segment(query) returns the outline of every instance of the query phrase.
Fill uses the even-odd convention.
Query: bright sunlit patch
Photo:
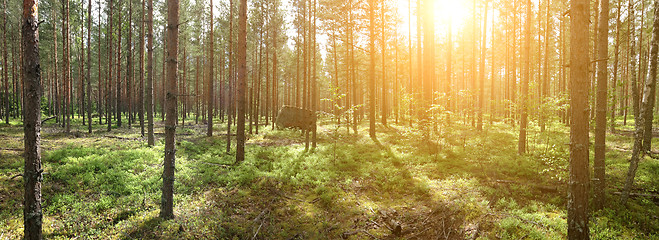
[[[470,13],[466,5],[471,1],[442,0],[435,0],[435,9],[434,14],[435,19],[447,25],[449,21],[454,29],[459,27],[463,25],[470,17]]]

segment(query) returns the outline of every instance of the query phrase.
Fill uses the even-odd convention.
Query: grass
[[[205,125],[178,126],[177,146],[175,196],[175,219],[164,221],[158,218],[159,209],[163,150],[162,135],[157,135],[156,147],[148,147],[140,136],[138,126],[117,128],[108,133],[105,126],[94,125],[95,132],[89,135],[77,117],[72,121],[72,134],[66,134],[51,121],[42,128],[43,165],[46,173],[43,188],[44,234],[49,239],[207,239],[290,239],[384,238],[423,239],[440,236],[450,239],[469,237],[478,232],[478,239],[560,239],[566,237],[566,192],[569,136],[567,127],[557,122],[549,124],[542,134],[537,125],[530,125],[529,153],[520,157],[516,152],[516,130],[505,123],[487,124],[483,133],[457,122],[450,126],[441,125],[428,136],[405,124],[378,125],[378,142],[368,138],[366,125],[357,126],[359,134],[348,134],[325,119],[319,127],[319,143],[316,149],[304,151],[304,138],[299,131],[260,128],[260,135],[249,135],[245,162],[235,166],[233,152],[226,153],[225,136],[205,137]],[[617,205],[615,192],[621,189],[628,165],[627,159],[631,148],[629,136],[609,134],[607,156],[608,204],[606,209],[591,214],[591,235],[593,239],[659,239],[658,205],[650,198],[633,198],[627,207]],[[22,126],[16,120],[0,127],[0,213],[0,239],[16,239],[22,236],[22,179],[12,177],[22,171]],[[659,161],[647,157],[640,163],[634,191],[656,193],[659,185]],[[403,228],[398,236],[391,234],[397,223]],[[163,132],[163,124],[156,124],[156,133]],[[226,129],[225,125],[217,123],[217,130]]]

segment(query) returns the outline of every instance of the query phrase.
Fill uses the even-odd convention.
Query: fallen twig
[[[41,121],[42,126],[46,121],[56,118],[58,116],[53,116],[46,118]]]
[[[640,197],[646,197],[655,198],[659,199],[659,194],[654,194],[636,193],[629,193],[629,196]],[[614,192],[612,194],[616,195],[620,195],[623,193],[619,192]]]
[[[143,140],[143,138],[130,138],[115,136],[107,135],[103,137],[110,138],[124,140]]]
[[[24,151],[24,149],[20,148],[0,148],[0,150],[13,151]]]
[[[9,179],[12,180],[20,176],[21,177],[24,175],[22,174],[18,174],[13,176]]]

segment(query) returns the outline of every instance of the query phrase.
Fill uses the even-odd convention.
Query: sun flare
[[[452,27],[455,28],[463,25],[470,17],[468,13],[466,4],[468,4],[467,1],[445,0],[435,0],[434,12],[436,21],[444,24],[448,24],[448,22],[451,22]]]

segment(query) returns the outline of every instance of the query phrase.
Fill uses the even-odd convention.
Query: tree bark
[[[246,97],[245,87],[247,80],[246,52],[247,46],[246,38],[247,32],[246,33],[247,25],[247,0],[240,0],[238,25],[239,30],[238,43],[238,55],[237,98],[237,112],[236,159],[236,163],[244,162],[245,154],[245,119]]]
[[[7,54],[8,50],[7,45],[7,36],[6,36],[9,31],[7,31],[7,7],[6,0],[4,0],[3,3],[4,14],[3,15],[3,51],[2,49],[3,58],[4,64],[3,62],[4,93],[4,97],[3,102],[4,100],[5,110],[4,115],[6,124],[9,124],[10,109],[9,90],[8,65],[8,59]]]
[[[145,135],[144,112],[145,106],[144,92],[145,94],[144,75],[144,54],[145,48],[144,44],[145,32],[145,16],[144,18],[146,8],[145,7],[145,0],[141,0],[142,6],[140,16],[141,23],[139,40],[140,42],[140,53],[139,76],[140,74],[139,81],[139,93],[138,108],[139,108],[138,112],[140,124],[140,132],[142,137],[146,136]]]
[[[594,155],[594,175],[595,179],[594,184],[594,191],[593,206],[594,210],[601,210],[606,202],[605,187],[606,189],[605,176],[605,169],[606,125],[606,111],[608,98],[607,93],[608,71],[607,72],[608,41],[609,0],[600,0],[600,17],[598,38],[598,54],[597,59],[599,59],[597,73],[596,120]]]
[[[167,3],[167,56],[166,60],[167,72],[166,115],[165,130],[165,149],[164,168],[162,177],[163,181],[160,217],[164,219],[170,219],[174,218],[173,207],[173,189],[174,185],[175,155],[176,148],[175,143],[175,136],[177,116],[177,99],[178,95],[177,86],[177,75],[178,63],[177,58],[178,54],[179,18],[179,0],[168,0]]]
[[[648,79],[645,84],[642,105],[640,111],[640,117],[636,119],[636,125],[634,145],[632,150],[632,154],[624,188],[624,189],[621,195],[621,201],[624,206],[629,197],[630,192],[634,182],[636,172],[640,159],[644,156],[645,152],[643,148],[644,134],[645,131],[652,131],[651,125],[652,126],[654,102],[657,76],[657,67],[659,55],[659,0],[654,0],[654,10],[655,18],[653,24],[653,29],[652,42],[650,56],[650,69]]]
[[[375,62],[376,58],[375,43],[375,9],[376,5],[375,0],[368,0],[369,27],[369,52],[370,56],[369,71],[369,136],[374,139],[376,139],[375,110],[376,105],[375,90]]]
[[[108,73],[106,85],[106,91],[107,95],[106,104],[106,115],[107,131],[111,131],[112,127],[113,107],[113,97],[112,84],[114,59],[113,58],[113,35],[113,13],[114,11],[113,0],[109,0],[108,6],[110,9],[110,13],[108,17],[109,29],[107,33],[106,32],[108,55],[108,60],[107,69]]]
[[[70,132],[70,113],[71,105],[70,107],[71,93],[71,88],[70,65],[70,59],[69,20],[69,0],[63,0],[63,14],[64,20],[62,21],[63,29],[63,43],[64,73],[63,79],[64,83],[64,105],[65,125],[65,132]]]
[[[610,128],[611,132],[615,132],[616,114],[615,112],[617,103],[617,96],[619,96],[617,89],[618,70],[619,68],[618,61],[619,63],[619,55],[620,35],[620,31],[621,23],[620,19],[621,13],[621,1],[618,1],[617,13],[616,22],[616,41],[614,53],[615,57],[614,58],[614,69],[611,90],[613,96],[611,100],[612,101],[611,105]]]
[[[529,83],[531,79],[530,74],[530,63],[531,59],[530,56],[531,28],[532,8],[532,4],[530,0],[526,0],[526,19],[525,28],[524,57],[524,63],[521,82],[520,111],[520,126],[518,144],[518,154],[522,155],[526,153],[527,128],[528,120],[527,121],[528,113],[528,93]]]
[[[636,66],[637,56],[635,50],[635,45],[636,41],[635,36],[635,28],[634,24],[635,20],[635,16],[634,4],[632,0],[629,0],[629,9],[628,20],[631,27],[631,32],[628,34],[631,40],[629,61],[630,61],[629,71],[631,75],[631,79],[630,81],[632,94],[632,99],[633,113],[636,119],[639,117],[639,106],[640,100],[638,85]]]
[[[482,39],[481,46],[481,56],[479,70],[479,88],[478,86],[479,98],[478,114],[477,125],[477,130],[482,132],[483,124],[483,119],[484,97],[485,87],[484,89],[485,77],[485,65],[487,49],[486,50],[487,36],[487,21],[488,3],[489,2],[485,1],[483,21]]]
[[[207,128],[207,136],[209,137],[213,135],[213,123],[214,95],[213,97],[214,89],[214,34],[213,30],[214,26],[213,18],[213,0],[210,0],[210,24],[209,47],[209,60],[210,64],[209,69],[209,73],[207,85],[205,87],[206,91],[207,109],[207,117],[208,121]]]
[[[155,141],[154,138],[154,109],[153,92],[154,94],[153,85],[154,81],[153,56],[153,0],[147,0],[147,18],[146,22],[148,23],[147,38],[147,69],[146,96],[147,126],[147,136],[148,146],[153,146]]]
[[[25,161],[23,177],[25,190],[24,193],[24,239],[42,239],[42,221],[43,215],[41,203],[41,191],[43,176],[43,171],[41,163],[41,139],[40,135],[41,123],[41,111],[40,107],[41,93],[42,88],[41,83],[41,74],[39,46],[38,21],[38,0],[23,0],[22,29],[22,40],[24,61],[22,62],[25,76],[25,103],[24,115],[25,119],[24,130],[24,157]]]
[[[570,41],[571,45],[570,54],[570,119],[570,176],[568,186],[568,239],[575,240],[589,239],[588,216],[589,150],[589,113],[588,98],[590,85],[588,68],[589,64],[589,43],[588,34],[582,34],[588,32],[589,18],[589,0],[572,0],[570,10]]]
[[[88,0],[87,23],[87,71],[86,75],[87,81],[87,111],[88,129],[88,133],[92,133],[92,112],[91,89],[91,31],[92,13],[91,15],[92,5],[91,0]]]

